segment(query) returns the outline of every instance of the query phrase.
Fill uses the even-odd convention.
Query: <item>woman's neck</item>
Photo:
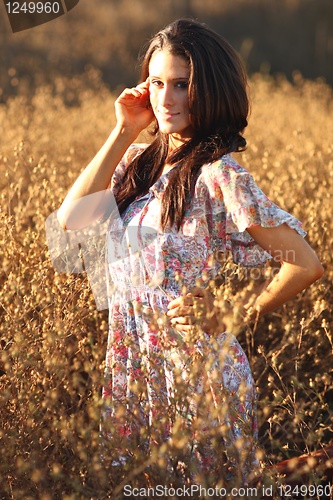
[[[168,150],[169,154],[174,150],[181,146],[189,140],[190,140],[190,137],[182,137],[177,134],[169,134],[168,139]]]

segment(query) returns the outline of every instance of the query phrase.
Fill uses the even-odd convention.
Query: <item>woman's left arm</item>
[[[300,292],[317,280],[323,275],[324,270],[316,254],[303,238],[293,229],[286,224],[271,228],[265,228],[259,225],[250,227],[247,230],[254,240],[276,260],[281,263],[281,267],[279,271],[270,282],[258,295],[252,305],[250,316],[255,317],[260,316],[275,309],[294,297]],[[248,305],[244,304],[245,309],[248,309]]]
[[[255,297],[243,305],[243,312],[242,316],[248,320],[256,319],[264,314],[277,308],[295,296],[323,275],[324,270],[316,254],[303,238],[293,229],[286,224],[271,228],[265,228],[261,226],[251,226],[247,230],[254,240],[276,260],[280,262],[281,266],[279,271],[268,284],[257,292]],[[209,292],[203,289],[197,288],[188,293],[185,297],[181,296],[171,301],[168,306],[168,316],[173,327],[182,332],[189,332],[196,321],[195,307],[201,307],[202,318],[207,317],[202,326],[208,333],[215,333],[220,326],[214,312],[214,301]]]

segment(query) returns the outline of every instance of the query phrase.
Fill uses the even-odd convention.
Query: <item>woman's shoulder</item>
[[[137,156],[143,152],[149,145],[150,144],[140,143],[132,143],[126,151],[123,157],[119,163],[116,169],[115,173],[118,173],[123,174],[127,167],[135,158]]]
[[[216,175],[220,173],[220,172],[233,174],[237,174],[250,173],[246,168],[236,161],[232,154],[227,154],[222,156],[217,160],[204,166],[203,169],[207,169],[211,175]]]
[[[204,182],[209,186],[214,185],[225,186],[230,183],[239,182],[246,178],[248,179],[252,177],[249,171],[235,160],[231,154],[225,154],[217,160],[211,163],[205,164],[201,169],[200,180]]]
[[[132,161],[147,148],[149,144],[141,143],[132,143],[126,151],[123,157],[117,166],[112,176],[110,187],[115,193],[120,185],[126,172],[127,168]]]
[[[147,143],[132,143],[128,149],[127,150],[123,158],[123,160],[125,164],[129,164],[135,157],[143,152],[150,145]]]

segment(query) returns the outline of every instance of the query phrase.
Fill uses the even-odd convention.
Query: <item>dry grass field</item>
[[[113,96],[103,84],[99,73],[89,68],[83,76],[67,80],[59,77],[52,88],[40,87],[31,99],[17,95],[0,106],[0,121],[3,125],[0,155],[1,172],[0,185],[1,248],[0,287],[1,340],[0,349],[0,499],[94,499],[115,498],[126,480],[139,487],[165,483],[165,460],[169,448],[160,447],[155,468],[145,470],[140,456],[134,458],[130,469],[125,467],[112,475],[101,464],[99,438],[101,391],[107,334],[107,312],[97,312],[86,276],[59,273],[53,269],[46,244],[45,221],[48,215],[57,209],[73,180],[103,142],[113,125]],[[319,449],[331,442],[333,421],[333,291],[332,287],[333,231],[333,90],[322,82],[307,81],[295,74],[294,82],[255,75],[250,81],[252,112],[247,133],[248,149],[236,158],[252,172],[259,186],[279,205],[301,219],[308,234],[307,239],[318,253],[325,268],[324,278],[282,308],[260,320],[254,332],[242,332],[239,338],[248,355],[258,389],[259,405],[260,456],[266,469],[279,461]],[[311,484],[320,484],[322,474],[318,468],[310,477]]]

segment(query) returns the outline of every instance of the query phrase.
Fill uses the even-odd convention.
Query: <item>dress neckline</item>
[[[179,163],[176,163],[176,164],[172,166],[167,170],[164,173],[163,171],[160,177],[164,176],[168,174],[177,167],[179,166]]]

